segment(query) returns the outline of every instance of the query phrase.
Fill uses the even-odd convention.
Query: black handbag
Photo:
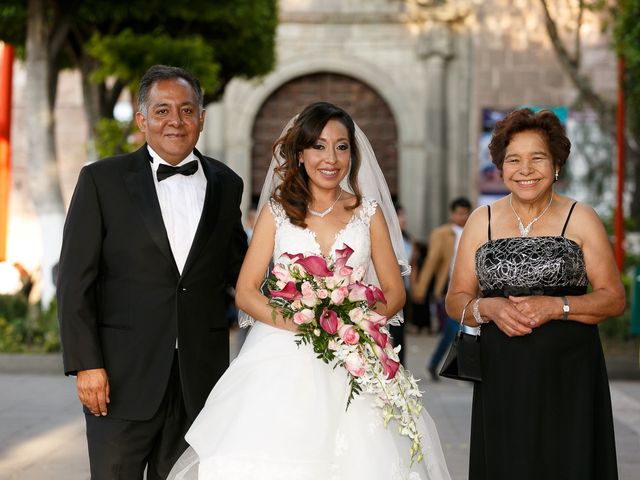
[[[480,328],[466,327],[463,322],[468,302],[463,309],[459,330],[456,335],[448,352],[441,369],[439,375],[444,377],[467,381],[474,381],[479,382],[482,380],[481,357]],[[467,333],[472,330],[478,334]]]

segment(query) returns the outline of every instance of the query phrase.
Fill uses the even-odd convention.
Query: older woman
[[[613,423],[607,375],[597,328],[599,322],[624,310],[625,296],[606,233],[596,213],[589,207],[555,192],[553,186],[568,157],[571,145],[560,122],[552,112],[522,109],[513,112],[497,124],[489,147],[492,158],[511,194],[490,205],[478,208],[469,219],[461,239],[446,303],[448,314],[458,319],[467,305],[464,321],[469,326],[481,325],[483,380],[474,387],[469,479],[617,480]]]

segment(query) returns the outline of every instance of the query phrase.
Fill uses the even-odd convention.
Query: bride
[[[408,270],[399,226],[387,187],[368,140],[345,111],[329,103],[321,102],[309,106],[290,122],[274,148],[274,157],[263,189],[253,237],[238,279],[236,301],[238,307],[255,321],[239,355],[212,391],[205,406],[186,435],[190,447],[174,467],[169,477],[173,480],[214,480],[332,480],[373,479],[446,480],[450,479],[434,423],[423,408],[417,423],[422,439],[423,461],[410,463],[408,438],[399,434],[396,423],[385,425],[371,395],[364,393],[357,395],[346,410],[349,387],[346,371],[342,368],[333,368],[317,358],[310,345],[295,345],[296,324],[273,312],[260,288],[268,267],[284,253],[313,253],[335,258],[336,251],[347,245],[354,250],[347,265],[366,268],[365,282],[379,284],[388,303],[375,305],[377,312],[390,318],[400,311],[406,299],[400,270]]]

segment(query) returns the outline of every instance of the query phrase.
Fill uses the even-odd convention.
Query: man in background
[[[444,304],[445,297],[455,258],[459,241],[465,224],[471,212],[471,203],[467,198],[461,197],[452,201],[450,205],[450,221],[434,230],[430,237],[427,257],[415,283],[412,287],[412,296],[415,302],[419,303],[424,301],[431,282],[435,282],[433,289],[433,293],[437,304],[438,314],[443,319],[441,333],[438,344],[427,366],[428,370],[433,381],[439,381],[436,369],[452,342],[458,329],[458,322],[447,315]]]

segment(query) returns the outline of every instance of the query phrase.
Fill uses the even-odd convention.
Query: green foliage
[[[0,40],[4,41],[11,44],[15,47],[18,57],[24,57],[24,47],[26,36],[27,8],[26,3],[13,0],[0,0]]]
[[[199,77],[203,85],[207,102],[214,100],[220,96],[229,80],[236,76],[251,77],[267,74],[275,63],[275,35],[277,24],[277,0],[176,0],[169,2],[158,0],[50,0],[45,3],[47,10],[45,16],[52,36],[63,35],[64,47],[52,61],[56,71],[63,66],[75,67],[103,86],[100,104],[108,109],[95,109],[110,117],[109,109],[120,91],[112,91],[110,85],[124,85],[135,86],[142,75],[151,65],[161,63],[183,66]],[[0,38],[14,44],[20,53],[26,39],[27,1],[0,0]],[[87,56],[98,62],[93,68]]]
[[[57,317],[57,306],[54,301],[46,310],[36,306],[30,306],[24,296],[17,294],[15,295],[0,295],[0,352],[57,352],[61,349]]]
[[[104,158],[119,154],[131,152],[138,147],[130,141],[132,131],[130,123],[107,118],[101,118],[96,126],[96,134],[95,147],[98,158]]]
[[[628,117],[636,137],[640,137],[640,21],[640,0],[619,0],[614,27],[614,36],[617,52],[625,58],[627,105],[630,111]]]
[[[110,77],[116,77],[134,90],[138,82],[149,66],[157,63],[178,66],[182,67],[190,71],[198,77],[205,91],[216,91],[219,87],[219,66],[211,60],[215,58],[213,47],[207,44],[202,36],[194,36],[174,38],[160,31],[146,34],[136,34],[129,28],[115,35],[105,36],[98,33],[94,34],[86,46],[86,50],[99,61],[99,66],[93,73],[91,77],[94,82],[104,82]]]

